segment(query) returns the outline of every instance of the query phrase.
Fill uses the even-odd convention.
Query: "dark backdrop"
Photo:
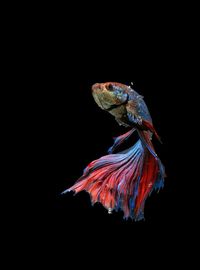
[[[179,143],[181,139],[178,134],[177,119],[177,106],[178,98],[181,94],[181,89],[179,85],[173,51],[162,53],[159,48],[149,48],[145,51],[135,51],[134,47],[126,53],[126,47],[122,48],[122,53],[118,52],[111,46],[106,53],[99,48],[94,54],[86,57],[75,54],[73,59],[63,58],[62,51],[56,56],[52,54],[49,60],[49,65],[45,73],[48,87],[43,92],[44,112],[42,127],[46,129],[43,141],[49,163],[44,160],[46,167],[45,213],[60,233],[64,233],[66,226],[68,233],[76,227],[84,227],[91,228],[104,226],[112,227],[113,230],[129,230],[134,235],[133,231],[151,228],[162,231],[167,228],[176,226],[180,222],[180,204],[179,199],[182,185],[184,185],[184,180],[180,177],[178,155]],[[156,128],[162,138],[163,146],[154,140],[156,150],[166,168],[167,177],[165,183],[165,187],[159,194],[153,193],[146,203],[145,213],[146,221],[136,223],[130,220],[126,221],[122,220],[122,213],[115,213],[109,216],[106,210],[99,205],[91,206],[88,194],[83,192],[74,197],[71,193],[63,197],[59,194],[65,189],[69,187],[80,177],[85,166],[91,161],[105,155],[107,150],[112,145],[112,137],[122,134],[126,129],[117,125],[113,117],[99,108],[95,103],[91,94],[91,87],[94,82],[116,81],[127,84],[134,83],[134,89],[143,95],[150,111]]]
[[[138,27],[134,28],[134,22],[129,18],[126,24],[133,25],[132,29],[123,27],[118,20],[102,27],[101,23],[92,28],[92,17],[87,24],[74,26],[73,31],[68,27],[62,26],[62,18],[41,30],[41,43],[36,45],[40,56],[35,74],[40,80],[34,93],[39,102],[38,114],[39,118],[39,129],[37,133],[40,147],[39,162],[41,170],[38,187],[41,192],[42,203],[35,197],[33,203],[39,206],[38,217],[34,222],[43,243],[50,248],[51,255],[58,250],[63,254],[69,250],[78,255],[84,251],[89,253],[102,244],[104,248],[103,252],[107,256],[113,251],[125,253],[129,251],[141,253],[143,251],[159,257],[168,244],[171,246],[170,257],[175,256],[176,247],[182,243],[183,239],[180,229],[185,225],[185,215],[188,211],[184,193],[187,181],[187,174],[183,171],[184,163],[179,162],[184,139],[181,122],[182,115],[181,102],[185,87],[185,58],[182,51],[183,42],[181,29],[167,20],[163,20],[161,27],[157,20],[151,24],[138,22]],[[127,131],[123,127],[119,127],[112,116],[100,109],[95,103],[91,94],[91,87],[95,82],[115,81],[127,84],[133,82],[135,90],[143,95],[152,116],[154,124],[163,141],[163,146],[154,140],[156,150],[166,169],[167,176],[164,189],[158,193],[154,192],[146,201],[145,212],[145,221],[136,222],[123,220],[121,212],[108,215],[106,210],[100,205],[91,206],[88,193],[82,192],[73,197],[72,193],[61,196],[61,192],[72,185],[81,175],[83,170],[89,162],[106,154],[107,149],[111,146],[113,137]],[[66,256],[61,254],[59,260],[64,261]],[[132,245],[130,251],[127,245]]]

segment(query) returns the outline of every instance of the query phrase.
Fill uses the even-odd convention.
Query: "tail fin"
[[[160,161],[155,153],[152,145],[148,146],[147,134],[143,132],[139,133],[141,140],[138,140],[136,144],[130,148],[117,154],[112,154],[104,156],[90,163],[86,168],[81,178],[70,188],[64,192],[73,191],[76,193],[85,190],[90,194],[92,204],[99,202],[109,211],[121,209],[124,213],[124,218],[130,217],[136,220],[139,220],[143,218],[145,200],[154,188],[158,189],[162,187],[164,182],[164,168]]]

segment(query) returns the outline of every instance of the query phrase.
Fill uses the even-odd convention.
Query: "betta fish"
[[[161,143],[160,138],[153,125],[150,114],[142,96],[129,86],[119,83],[111,82],[105,83],[97,83],[92,86],[92,94],[97,105],[103,110],[114,116],[119,125],[129,128],[129,131],[118,137],[114,138],[114,145],[108,149],[108,154],[98,159],[91,162],[85,169],[82,175],[73,186],[62,193],[73,191],[77,193],[84,190],[90,194],[91,202],[93,204],[97,202],[101,203],[111,214],[113,210],[117,211],[121,209],[123,211],[125,219],[131,218],[136,221],[144,218],[144,206],[147,198],[153,190],[158,190],[164,186],[165,171],[164,167],[156,153],[152,141],[153,134]],[[139,140],[132,146],[124,151],[117,152],[118,147],[123,144],[126,140],[130,139],[134,132],[138,132]]]

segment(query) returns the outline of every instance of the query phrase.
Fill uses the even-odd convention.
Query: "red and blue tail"
[[[140,138],[134,146],[124,151],[114,154],[111,153],[128,138],[132,135],[135,129],[132,130],[123,135],[116,138],[113,147],[108,150],[110,154],[102,157],[90,163],[86,168],[81,178],[70,188],[63,192],[73,191],[77,193],[85,189],[90,195],[92,204],[99,202],[110,211],[114,210],[118,211],[120,208],[124,213],[124,218],[132,217],[132,219],[139,220],[144,218],[144,206],[146,199],[153,189],[160,189],[164,184],[164,178],[165,176],[164,167],[155,152],[148,132],[144,131],[138,131]]]

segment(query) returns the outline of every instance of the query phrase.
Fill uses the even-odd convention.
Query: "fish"
[[[108,154],[93,161],[85,168],[83,174],[76,182],[73,186],[65,190],[62,194],[72,191],[76,193],[80,192],[84,190],[89,193],[92,205],[98,202],[102,204],[107,210],[109,214],[121,210],[124,214],[124,219],[130,218],[136,221],[144,219],[144,208],[146,200],[153,190],[159,190],[164,187],[164,180],[166,176],[165,172],[165,168],[155,151],[152,141],[153,136],[162,143],[159,135],[154,127],[151,116],[143,97],[130,86],[116,82],[106,82],[104,83],[95,83],[91,88],[93,98],[97,105],[103,110],[109,113],[114,117],[118,124],[128,129],[127,132],[115,138],[113,144],[108,150]],[[118,148],[131,138],[136,131],[139,137],[137,142],[127,149],[119,152]]]

